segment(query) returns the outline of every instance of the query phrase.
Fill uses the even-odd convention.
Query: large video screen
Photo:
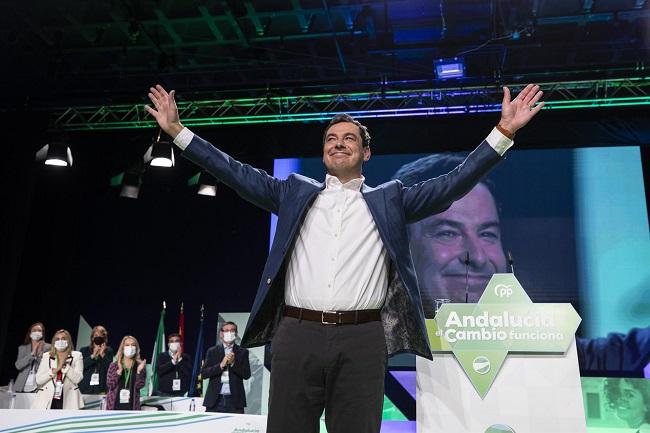
[[[586,338],[602,337],[612,332],[627,332],[632,328],[650,326],[650,246],[648,220],[640,149],[636,147],[594,148],[539,150],[510,150],[505,159],[480,184],[444,212],[428,217],[409,226],[411,248],[426,316],[433,317],[437,298],[456,302],[476,302],[492,273],[513,271],[534,302],[572,302],[584,320],[579,333]],[[372,186],[397,178],[407,186],[448,172],[463,159],[466,154],[417,154],[413,155],[373,155],[364,168],[365,183]],[[325,169],[320,158],[299,159],[279,159],[275,161],[274,176],[284,178],[293,171],[323,181]]]

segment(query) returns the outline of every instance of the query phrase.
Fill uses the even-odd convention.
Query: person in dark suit
[[[243,413],[246,406],[246,396],[243,381],[251,377],[249,357],[249,352],[235,343],[237,335],[237,325],[232,322],[225,322],[221,327],[219,334],[222,343],[208,349],[205,362],[201,372],[202,377],[210,379],[209,384],[203,402],[207,412]]]
[[[173,91],[169,93],[159,84],[148,95],[154,106],[145,107],[189,160],[202,167],[254,205],[278,215],[276,232],[242,341],[244,347],[260,346],[272,341],[273,350],[267,433],[316,433],[324,409],[328,432],[376,433],[380,430],[387,357],[404,351],[432,359],[417,282],[409,248],[407,224],[443,211],[469,191],[496,165],[513,142],[514,133],[530,121],[542,108],[540,86],[528,85],[514,100],[505,86],[500,121],[482,143],[457,167],[446,175],[407,188],[395,180],[376,187],[365,185],[362,173],[363,163],[371,159],[370,135],[366,127],[348,115],[336,115],[325,129],[322,143],[323,161],[327,171],[324,183],[294,173],[284,181],[234,159],[181,125]]]
[[[157,369],[158,377],[158,394],[172,396],[182,396],[186,394],[189,389],[190,379],[192,368],[192,360],[191,356],[183,351],[180,334],[176,333],[171,333],[168,338],[168,346],[169,350],[158,355]]]

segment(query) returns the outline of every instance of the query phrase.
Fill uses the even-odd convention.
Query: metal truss
[[[500,86],[481,86],[426,88],[403,90],[382,90],[363,92],[317,94],[294,96],[264,96],[256,98],[235,98],[178,102],[180,116],[186,126],[198,126],[319,121],[326,120],[339,113],[348,113],[357,118],[421,116],[491,112],[500,110],[502,91]],[[650,77],[595,80],[543,82],[539,83],[544,93],[545,109],[583,109],[645,105],[650,105]],[[141,104],[64,107],[52,110],[51,127],[66,131],[147,128],[155,127],[155,123]],[[516,93],[522,86],[514,85],[510,89]]]

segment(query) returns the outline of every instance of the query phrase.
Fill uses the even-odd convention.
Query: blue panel
[[[282,179],[286,179],[290,174],[295,172],[299,172],[301,164],[300,159],[294,158],[288,158],[286,159],[274,159],[274,165],[273,174],[275,178]],[[277,216],[272,213],[271,218],[270,237],[269,248],[271,248],[273,241],[276,228],[277,224]]]
[[[650,290],[650,242],[640,149],[636,147],[592,148],[575,150],[576,166],[575,172],[577,244],[581,267],[579,271],[582,293],[585,328],[587,337],[601,337],[612,331],[627,332],[631,327],[648,327]]]

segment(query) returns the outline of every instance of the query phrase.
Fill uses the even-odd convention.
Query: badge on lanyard
[[[175,391],[180,391],[181,389],[181,379],[173,379],[172,382],[172,390]]]
[[[126,389],[121,389],[119,395],[119,400],[120,404],[122,404],[129,403],[130,397],[130,390]]]
[[[224,384],[228,384],[229,382],[229,374],[228,370],[224,370],[221,375],[221,383]]]
[[[55,387],[54,396],[53,398],[58,400],[61,399],[63,390],[63,385],[62,381],[58,380],[56,381],[55,382]]]
[[[99,385],[99,373],[93,373],[91,376],[89,385]]]

